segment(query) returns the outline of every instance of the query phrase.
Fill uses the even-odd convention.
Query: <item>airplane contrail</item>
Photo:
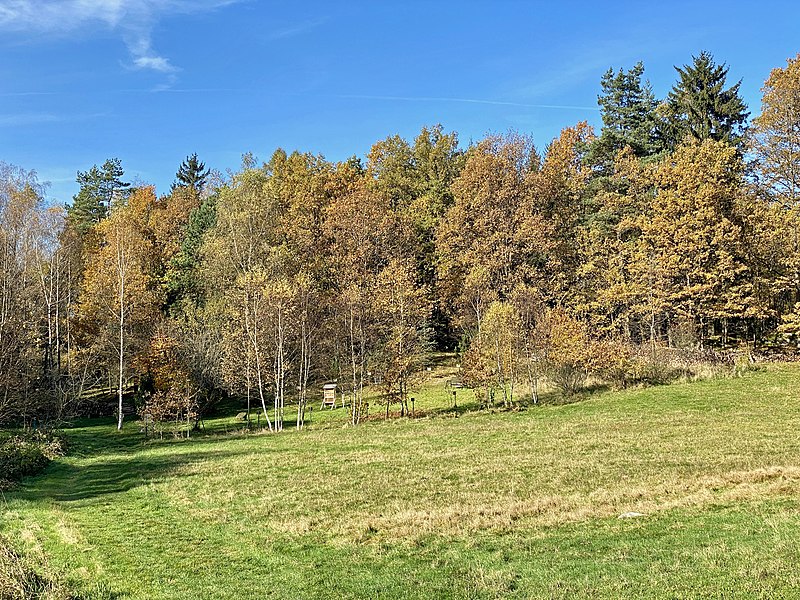
[[[381,100],[383,101],[452,102],[491,105],[562,110],[586,110],[599,111],[598,107],[577,106],[573,105],[541,104],[525,103],[484,99],[448,97],[395,96],[368,95],[349,94],[345,95],[337,95],[334,97],[349,99]]]

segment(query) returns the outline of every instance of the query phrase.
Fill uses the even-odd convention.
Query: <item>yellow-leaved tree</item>
[[[418,284],[411,260],[393,259],[378,275],[373,299],[376,318],[375,326],[379,333],[380,342],[377,347],[376,367],[381,374],[386,398],[386,413],[388,417],[390,403],[395,402],[400,404],[402,416],[408,412],[409,387],[417,374],[421,371],[422,364],[432,344],[429,324],[431,304],[427,288]]]
[[[489,137],[470,152],[463,170],[453,185],[454,202],[445,215],[437,230],[437,264],[440,294],[447,309],[463,332],[471,335],[477,332],[487,309],[494,301],[507,297],[516,285],[534,280],[548,255],[551,228],[546,215],[535,210],[531,197],[531,174],[538,170],[540,162],[531,139],[511,134],[505,137]]]
[[[481,322],[480,330],[472,340],[470,347],[464,356],[464,369],[467,380],[475,386],[476,392],[484,393],[486,405],[491,405],[497,394],[501,394],[504,408],[513,405],[516,386],[525,365],[525,344],[523,323],[515,305],[510,302],[495,301],[487,309]]]
[[[748,211],[748,215],[760,214],[762,218],[754,224],[753,230],[758,243],[753,245],[758,249],[760,271],[757,279],[760,296],[773,301],[776,310],[788,312],[780,329],[784,334],[797,315],[796,303],[800,295],[800,54],[788,60],[785,67],[772,70],[762,89],[763,94],[761,114],[754,119],[750,132],[749,147],[758,177],[753,196],[765,197],[767,202],[758,202],[759,198],[753,199],[754,211]]]
[[[701,346],[709,325],[716,321],[724,323],[726,319],[752,316],[754,308],[750,290],[749,272],[743,240],[742,203],[743,163],[735,147],[727,143],[708,139],[702,142],[688,141],[677,148],[673,155],[660,166],[656,174],[658,192],[653,200],[651,213],[642,226],[643,255],[647,260],[639,267],[643,285],[648,279],[654,295],[653,302],[667,313],[667,322],[671,328],[679,321],[698,330]]]
[[[800,53],[794,58],[788,59],[786,67],[773,69],[763,87],[762,113],[754,119],[750,135],[750,151],[755,158],[761,185],[774,199],[788,207],[793,206],[800,198]]]
[[[131,377],[131,363],[135,355],[147,346],[159,305],[159,299],[152,274],[152,265],[156,255],[148,222],[156,200],[154,188],[144,187],[135,191],[126,202],[113,206],[110,216],[96,225],[100,243],[87,258],[78,312],[84,343],[96,345],[99,355],[104,357],[109,375],[116,380],[117,393],[118,429],[123,425],[123,396]]]

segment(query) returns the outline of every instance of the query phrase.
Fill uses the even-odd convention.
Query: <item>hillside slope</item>
[[[406,598],[577,597],[775,597],[800,595],[800,367],[780,365],[739,378],[595,395],[579,403],[503,413],[441,413],[434,417],[371,422],[357,428],[336,426],[336,410],[308,430],[277,435],[211,436],[185,441],[143,444],[135,423],[117,435],[107,423],[70,431],[75,451],[7,498],[0,520],[0,532],[28,551],[41,550],[55,567],[80,584],[99,580],[124,598],[402,597]],[[620,520],[626,511],[644,515]]]

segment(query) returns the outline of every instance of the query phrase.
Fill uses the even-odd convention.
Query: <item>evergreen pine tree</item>
[[[182,162],[176,174],[176,181],[172,188],[181,186],[186,187],[190,187],[199,193],[202,191],[206,184],[210,171],[206,168],[204,163],[198,160],[197,154],[193,153]]]
[[[664,107],[667,143],[673,148],[679,144],[688,136],[701,141],[707,139],[723,141],[739,147],[742,143],[746,121],[749,115],[746,105],[739,94],[741,81],[726,89],[726,81],[729,68],[724,64],[716,66],[710,53],[704,51],[698,56],[693,58],[693,64],[676,68],[680,78],[669,94]]]
[[[84,232],[109,215],[113,202],[124,201],[130,193],[130,183],[121,181],[124,174],[120,159],[116,158],[110,158],[105,161],[101,167],[95,165],[85,172],[78,172],[76,180],[80,187],[78,194],[73,197],[73,203],[68,209],[69,217],[79,231]]]
[[[657,103],[649,82],[642,82],[643,64],[639,62],[627,72],[621,69],[615,73],[613,69],[609,69],[601,79],[602,92],[598,97],[598,103],[601,108],[603,124],[600,136],[593,142],[589,152],[588,161],[605,169],[611,167],[617,152],[626,147],[630,147],[635,155],[640,158],[654,155],[663,150],[663,145],[658,135],[658,122],[656,114]]]
[[[213,194],[204,200],[199,207],[192,211],[179,252],[170,260],[165,277],[165,286],[167,295],[165,304],[170,312],[176,312],[185,307],[184,302],[192,302],[196,304],[200,302],[201,287],[198,281],[198,266],[200,262],[200,249],[202,245],[204,236],[216,223],[217,194]]]

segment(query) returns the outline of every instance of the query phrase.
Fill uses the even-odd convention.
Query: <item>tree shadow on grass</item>
[[[125,421],[122,431],[116,430],[116,419],[101,418],[87,419],[78,422],[72,427],[62,431],[68,442],[68,455],[81,458],[90,458],[107,454],[128,454],[137,453],[150,448],[176,443],[207,442],[222,436],[231,437],[246,433],[247,424],[243,421],[233,421],[232,416],[210,420],[198,430],[191,430],[189,440],[184,437],[185,431],[178,437],[167,431],[162,436],[157,433],[145,437],[142,422],[134,420]],[[250,433],[255,433],[259,431],[253,418]],[[294,420],[285,422],[286,428],[295,424]]]
[[[76,422],[72,427],[62,431],[68,440],[70,456],[89,457],[104,454],[120,454],[136,452],[142,449],[145,445],[145,437],[138,432],[138,425],[133,422],[126,422],[123,430],[118,431],[116,427],[116,420],[112,418],[95,418]]]
[[[223,436],[229,436],[264,433],[269,431],[263,412],[252,411],[249,422],[245,419],[236,419],[231,416],[206,421],[198,430],[191,431],[191,437],[195,439],[205,439]],[[290,418],[283,419],[283,431],[296,430],[296,418]],[[306,415],[305,425],[311,424],[311,410]],[[276,423],[270,415],[272,426],[276,428]]]
[[[194,452],[163,454],[150,454],[146,453],[110,456],[106,459],[99,458],[88,462],[81,461],[77,463],[60,461],[52,465],[43,475],[27,481],[14,495],[22,499],[33,501],[47,499],[58,502],[70,502],[94,499],[113,494],[126,492],[137,487],[191,474],[181,472],[184,468],[198,462],[252,454],[252,449],[246,450],[201,450]]]
[[[421,416],[429,416],[458,417],[466,414],[479,412],[494,413],[517,412],[547,406],[576,402],[585,399],[589,395],[577,395],[572,398],[566,398],[558,392],[552,391],[539,392],[538,402],[534,403],[529,394],[521,395],[515,395],[513,403],[507,406],[503,405],[502,400],[496,398],[494,403],[487,405],[485,401],[476,398],[471,388],[462,388],[457,391],[455,403],[450,398],[447,406],[426,409]]]
[[[541,404],[554,406],[575,404],[584,402],[607,393],[613,389],[609,384],[603,383],[593,383],[583,387],[572,394],[568,394],[561,391],[553,390],[542,396]]]

